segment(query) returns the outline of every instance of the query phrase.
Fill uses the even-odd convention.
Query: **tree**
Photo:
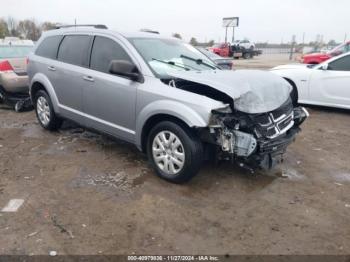
[[[209,46],[213,46],[215,42],[214,40],[210,40],[207,45]]]
[[[51,30],[56,28],[56,24],[51,22],[45,22],[41,24],[41,31],[46,31]]]
[[[0,38],[3,38],[9,35],[8,27],[7,22],[3,19],[1,17],[0,22]]]
[[[198,42],[196,38],[192,37],[190,40],[190,44],[194,46],[197,46],[198,44]]]
[[[181,35],[178,33],[174,33],[172,36],[179,39],[182,39]]]
[[[26,19],[27,20],[20,21],[18,25],[17,30],[22,37],[26,39],[30,39],[34,41],[37,41],[39,38],[41,34],[41,30],[37,25],[34,20],[30,20]]]
[[[8,17],[7,22],[9,34],[10,36],[17,37],[19,36],[19,33],[17,29],[17,21],[12,17]]]
[[[332,41],[331,39],[328,43],[329,46],[336,46],[337,45],[336,41],[332,39]]]

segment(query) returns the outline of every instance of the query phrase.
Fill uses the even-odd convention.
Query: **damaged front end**
[[[264,113],[249,113],[238,111],[232,112],[232,105],[228,105],[223,108],[212,110],[212,118],[209,127],[211,142],[221,149],[217,150],[218,154],[218,158],[223,159],[229,158],[233,161],[238,163],[242,166],[246,166],[253,168],[271,169],[277,164],[283,162],[283,156],[287,147],[294,139],[296,135],[300,130],[299,125],[308,117],[308,113],[304,107],[293,107],[290,97],[286,102],[278,108],[272,111]]]

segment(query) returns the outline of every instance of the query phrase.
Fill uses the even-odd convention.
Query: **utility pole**
[[[293,56],[294,49],[296,37],[294,34],[292,37],[292,40],[290,52],[289,60],[292,60]]]
[[[227,33],[228,27],[226,25],[225,30],[225,43],[227,43]]]
[[[74,24],[76,28],[77,22],[77,21],[75,17]]]
[[[304,31],[302,40],[302,44],[304,47],[305,41],[305,33]]]
[[[232,35],[232,43],[233,43],[235,39],[234,35],[235,31],[235,27],[231,27],[233,28]]]

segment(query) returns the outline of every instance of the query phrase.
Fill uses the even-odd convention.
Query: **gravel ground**
[[[205,254],[350,254],[350,135],[350,112],[332,109],[308,108],[311,115],[294,143],[289,147],[284,163],[277,169],[270,172],[252,174],[226,163],[215,166],[206,163],[196,178],[186,185],[175,185],[162,181],[154,175],[145,157],[131,145],[89,132],[68,123],[58,132],[50,133],[40,129],[33,112],[18,113],[2,108],[0,112],[0,210],[12,199],[24,199],[24,203],[15,213],[0,212],[0,254],[49,254],[50,250],[61,254]],[[286,56],[263,56],[250,60],[235,60],[236,68],[268,68],[286,61]]]

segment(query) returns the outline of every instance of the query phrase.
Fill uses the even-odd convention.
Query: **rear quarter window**
[[[40,44],[36,50],[35,54],[39,56],[45,57],[47,58],[56,59],[58,47],[60,42],[63,37],[64,36],[50,36],[44,39]]]

